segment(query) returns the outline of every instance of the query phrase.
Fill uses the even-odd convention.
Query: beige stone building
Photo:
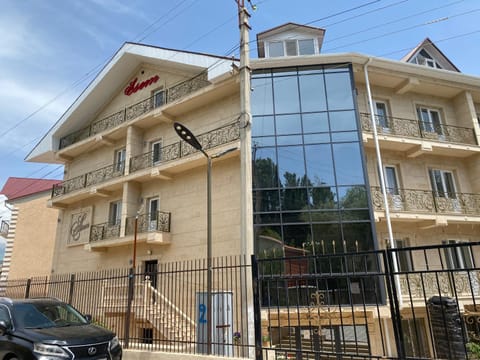
[[[49,205],[60,211],[52,271],[62,273],[141,265],[146,271],[156,263],[205,257],[206,249],[206,158],[178,137],[172,124],[179,121],[193,132],[213,159],[212,184],[213,256],[241,254],[251,248],[259,258],[368,251],[375,249],[462,243],[472,244],[480,240],[480,124],[480,78],[462,73],[428,38],[401,61],[372,57],[358,53],[321,54],[324,29],[288,24],[257,35],[258,58],[251,61],[251,121],[241,125],[240,90],[237,60],[137,44],[126,43],[29,155],[27,161],[65,164],[65,180],[54,186]],[[431,263],[459,270],[475,261],[476,250],[468,246],[461,251],[442,249]],[[396,257],[396,268],[406,272],[422,266],[421,254]],[[427,321],[420,293],[405,312],[406,322],[417,307]],[[374,336],[381,336],[377,329],[391,320],[372,310]],[[242,236],[242,225],[253,220],[254,233]],[[253,173],[251,180],[242,183],[243,166]],[[367,281],[348,284],[350,291],[368,286]],[[401,297],[407,283],[399,278]],[[242,199],[252,199],[251,206],[242,206]],[[423,343],[409,349],[418,352]],[[245,144],[252,145],[246,153]]]
[[[51,196],[51,189],[53,185],[58,184],[60,180],[54,180],[10,177],[2,188],[1,193],[7,197],[6,201],[11,211],[10,220],[2,224],[2,230],[6,239],[6,247],[1,276],[2,281],[9,279],[24,279],[39,276],[49,276],[52,266],[52,262],[55,245],[55,235],[57,226],[58,210],[46,207],[46,202]]]

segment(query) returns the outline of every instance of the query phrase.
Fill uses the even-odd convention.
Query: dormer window
[[[417,55],[414,59],[414,63],[421,65],[423,65],[429,67],[441,69],[441,67],[423,48]]]
[[[294,56],[301,55],[313,55],[317,53],[315,43],[315,39],[289,39],[282,41],[275,41],[267,42],[267,56],[270,57]]]

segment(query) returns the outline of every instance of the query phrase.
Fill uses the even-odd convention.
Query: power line
[[[324,44],[327,43],[348,37],[355,35],[375,29],[388,25],[389,25],[409,19],[431,12],[463,2],[465,0],[460,0],[445,5],[433,8],[420,12],[412,14],[399,18],[395,19],[395,20],[380,24],[364,29],[360,30],[341,36],[325,41],[324,40]]]
[[[361,44],[362,43],[392,35],[410,30],[421,27],[431,25],[438,22],[447,21],[456,17],[467,15],[480,11],[480,7],[479,9],[470,10],[465,12],[446,17],[439,18],[434,20],[421,23],[404,28],[376,36],[366,39],[339,46],[328,49],[328,51],[335,50],[353,45]]]

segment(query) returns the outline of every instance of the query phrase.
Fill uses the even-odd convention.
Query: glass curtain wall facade
[[[352,252],[373,249],[372,212],[369,206],[366,175],[359,122],[356,109],[355,93],[350,65],[338,65],[256,70],[252,75],[252,116],[253,207],[254,211],[255,250],[257,258],[270,258]]]

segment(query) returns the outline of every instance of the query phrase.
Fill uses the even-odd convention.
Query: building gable
[[[429,38],[426,38],[409,53],[405,57],[401,59],[401,61],[430,67],[434,68],[447,70],[451,71],[460,72],[460,71],[440,50]]]

